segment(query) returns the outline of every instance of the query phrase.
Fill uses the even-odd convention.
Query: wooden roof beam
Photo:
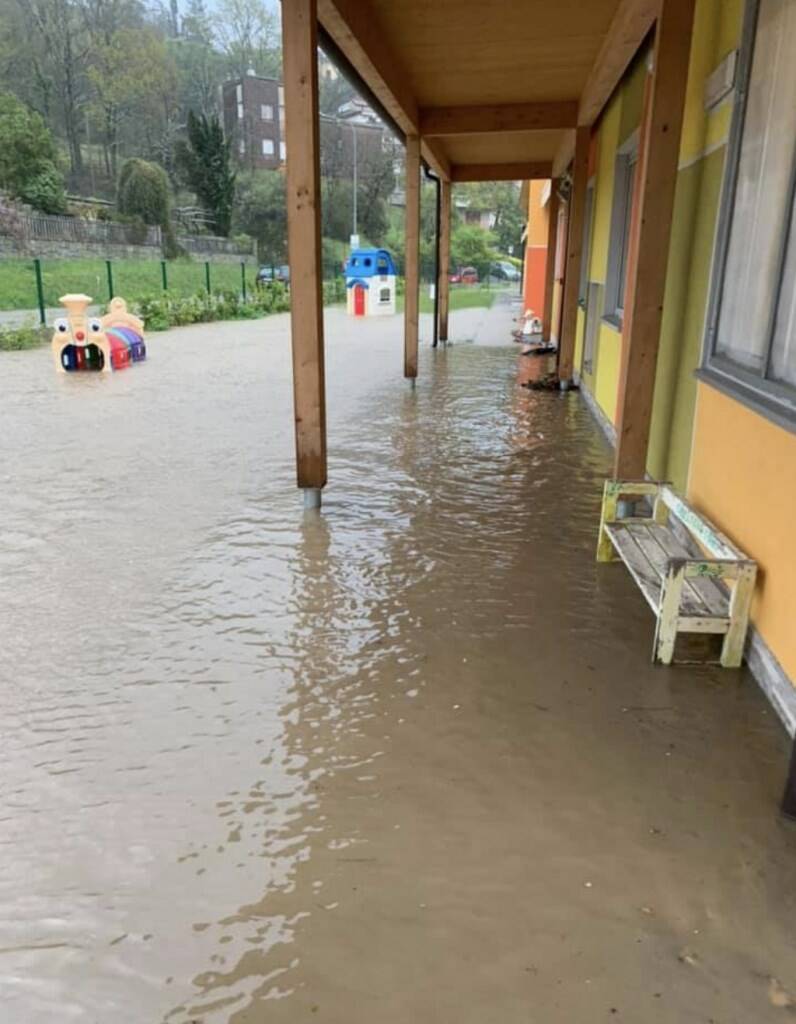
[[[562,100],[564,101],[494,105],[423,108],[419,111],[420,131],[423,136],[450,136],[498,132],[511,132],[571,128],[576,127],[579,107],[579,100]]]
[[[318,19],[337,47],[366,84],[405,135],[420,135],[418,105],[408,85],[408,79],[395,56],[367,15],[367,9],[357,0],[318,0]],[[450,164],[439,144],[431,140],[421,140],[421,155],[436,174],[446,180],[450,180]]]
[[[484,164],[460,164],[451,166],[451,181],[456,182],[503,181],[542,179],[551,178],[552,166],[551,161]]]
[[[591,126],[598,118],[647,35],[654,26],[660,5],[660,0],[621,0],[589,75],[579,102],[577,122],[578,126]],[[560,145],[553,162],[553,175],[557,177],[563,175],[574,157],[575,145],[575,131],[568,131]]]

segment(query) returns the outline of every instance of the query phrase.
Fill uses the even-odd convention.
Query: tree
[[[81,14],[82,10],[77,0],[17,0],[24,27],[24,41],[47,112],[58,111],[69,151],[71,170],[75,176],[82,171],[82,154],[80,146],[87,87],[85,70],[89,44]]]
[[[357,95],[356,91],[346,78],[339,74],[319,77],[319,108],[321,113],[331,116],[336,116],[341,107]]]
[[[41,116],[28,108],[10,93],[0,93],[0,137],[3,141],[0,151],[0,186],[12,195],[46,212],[54,213],[63,211],[65,204],[63,177],[57,166],[57,151],[51,134]]]
[[[220,86],[225,76],[223,55],[215,49],[212,25],[203,0],[190,0],[182,21],[182,31],[179,40],[169,43],[177,73],[178,106],[184,111],[193,110],[201,115],[209,116],[217,109]]]
[[[496,237],[491,233],[477,226],[469,226],[463,225],[458,227],[453,231],[451,241],[451,263],[453,267],[472,266],[478,271],[480,277],[486,277],[498,255],[494,248]]]
[[[217,233],[224,236],[229,234],[235,190],[235,175],[231,168],[230,146],[225,137],[217,116],[197,116],[191,110],[188,115],[187,133],[188,140],[179,144],[176,151],[177,165],[186,183],[195,193],[199,202],[212,219]]]
[[[259,0],[217,0],[216,34],[226,61],[228,73],[235,77],[242,77],[252,70],[263,76],[281,77],[281,39],[278,17]]]
[[[236,231],[245,233],[253,237],[257,242],[259,258],[264,262],[272,264],[283,264],[287,254],[287,227],[285,182],[282,174],[276,170],[255,172],[239,181],[237,185],[234,221]]]
[[[127,216],[140,218],[145,224],[163,226],[169,222],[170,212],[170,190],[168,178],[164,170],[157,165],[138,158],[132,158],[125,161],[119,176],[117,195],[117,205],[120,212]]]
[[[483,182],[456,185],[456,197],[465,198],[470,208],[494,213],[495,219],[492,229],[496,236],[496,242],[501,252],[506,253],[513,247],[517,252],[525,219],[524,213],[520,206],[520,186],[518,182]]]
[[[154,114],[160,122],[164,109],[161,101],[175,93],[175,72],[164,40],[148,28],[121,28],[96,39],[88,74],[94,93],[92,107],[98,116],[102,127],[106,166],[106,172],[110,178],[115,178],[118,164],[120,136],[128,123],[134,124],[137,132],[143,134],[147,121],[146,114]]]
[[[138,158],[131,158],[123,164],[119,177],[117,195],[117,207],[120,213],[149,225],[157,225],[161,227],[164,253],[169,258],[176,256],[179,250],[171,221],[171,191],[168,177],[164,169],[158,165]]]

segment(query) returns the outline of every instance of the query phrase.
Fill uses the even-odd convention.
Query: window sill
[[[754,387],[711,365],[696,369],[695,377],[701,382],[714,388],[728,397],[737,401],[752,411],[789,432],[796,433],[796,403],[778,397],[760,388]]]
[[[621,333],[622,329],[622,319],[614,314],[606,314],[601,317],[601,323],[606,325],[618,332]]]

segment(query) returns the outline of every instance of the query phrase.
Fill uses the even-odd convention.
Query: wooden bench
[[[704,633],[723,634],[720,662],[723,667],[738,667],[742,660],[757,566],[709,521],[675,493],[667,483],[610,480],[605,482],[597,555],[597,562],[610,562],[617,556],[624,562],[656,616],[657,621],[652,660],[672,664],[677,633]],[[622,515],[626,504],[642,501],[651,506],[651,515]]]

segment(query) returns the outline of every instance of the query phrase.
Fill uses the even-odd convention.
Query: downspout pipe
[[[441,248],[441,182],[438,176],[431,171],[428,165],[424,163],[423,168],[426,179],[435,183],[436,187],[435,228],[435,261],[433,331],[432,348],[437,348],[439,335],[439,283]]]

